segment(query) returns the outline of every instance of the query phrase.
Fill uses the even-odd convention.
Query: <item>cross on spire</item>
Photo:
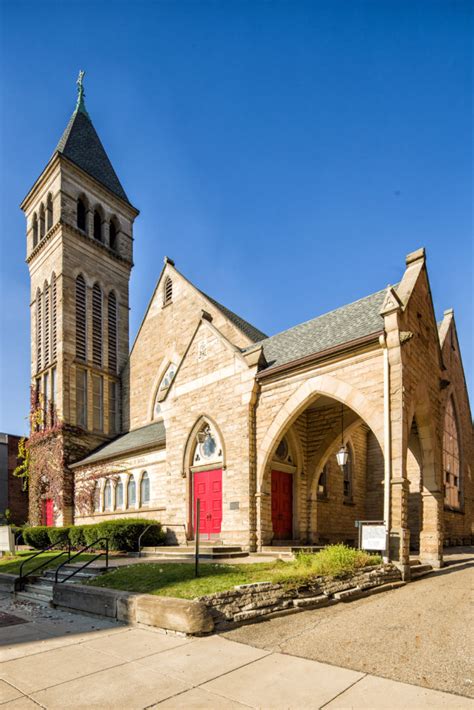
[[[84,98],[85,98],[84,84],[83,83],[85,74],[85,70],[80,70],[78,77],[76,81],[78,94],[77,98],[76,111],[83,111],[87,116],[87,111],[86,111]]]

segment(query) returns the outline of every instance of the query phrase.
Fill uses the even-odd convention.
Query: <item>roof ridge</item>
[[[203,296],[219,309],[227,317],[246,335],[255,342],[269,338],[265,333],[248,321],[237,314],[197,287],[195,286],[199,293]]]

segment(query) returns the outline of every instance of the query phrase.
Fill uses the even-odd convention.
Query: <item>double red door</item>
[[[216,469],[208,471],[200,471],[194,473],[194,527],[196,530],[197,507],[196,503],[198,498],[200,499],[200,513],[199,528],[200,534],[214,535],[220,533],[222,520],[222,469]]]
[[[272,519],[274,538],[282,540],[292,539],[293,535],[293,479],[292,474],[280,471],[273,470],[271,475],[272,489]]]
[[[53,507],[53,499],[43,499],[42,504],[42,521],[43,525],[49,526],[53,526],[54,522]]]

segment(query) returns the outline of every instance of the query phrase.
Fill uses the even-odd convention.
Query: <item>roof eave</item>
[[[94,461],[87,462],[87,458],[68,466],[70,469],[83,468],[91,466],[108,461],[116,459],[120,459],[133,453],[141,452],[140,453],[157,449],[161,449],[166,447],[166,442],[153,442],[153,443],[140,446],[135,446],[115,454],[111,454],[94,460]]]
[[[257,380],[261,380],[302,366],[315,363],[343,353],[358,349],[362,347],[379,341],[380,336],[385,332],[381,329],[367,335],[326,349],[288,362],[278,366],[271,367],[260,372],[256,376]]]

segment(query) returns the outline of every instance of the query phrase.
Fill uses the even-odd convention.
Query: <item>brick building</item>
[[[162,519],[179,539],[194,537],[196,497],[201,500],[201,533],[253,550],[279,540],[309,542],[355,541],[355,520],[384,520],[389,526],[389,557],[406,566],[410,549],[419,549],[421,558],[441,564],[443,543],[470,540],[473,508],[473,448],[472,423],[453,313],[448,309],[438,324],[434,315],[424,248],[409,254],[399,283],[281,333],[269,337],[200,290],[167,257],[131,351],[128,346],[128,285],[132,265],[133,223],[139,212],[130,204],[88,116],[80,80],[77,106],[54,154],[22,204],[27,220],[27,257],[31,278],[32,377],[41,408],[53,411],[61,427],[52,430],[63,451],[62,487],[53,494],[45,474],[36,490],[51,523],[88,522],[128,515]],[[41,509],[37,500],[31,518]]]
[[[19,526],[28,520],[28,496],[27,492],[23,490],[23,480],[13,475],[13,472],[19,464],[18,457],[18,447],[21,437],[4,433],[0,433],[0,521],[4,518],[7,510],[9,511],[8,519]]]

